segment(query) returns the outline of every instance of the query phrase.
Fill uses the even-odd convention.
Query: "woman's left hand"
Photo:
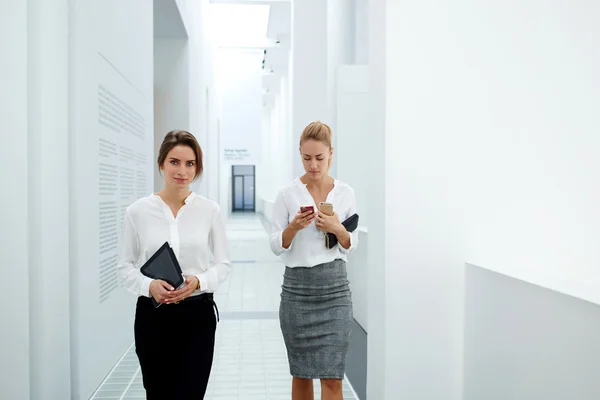
[[[199,279],[195,276],[190,276],[186,278],[185,285],[179,289],[173,292],[173,298],[168,300],[167,304],[175,303],[183,300],[191,295],[199,286]]]
[[[318,213],[316,220],[316,225],[318,229],[337,235],[337,233],[344,229],[344,228],[339,219],[339,218],[336,212],[331,216],[326,215],[322,213]]]

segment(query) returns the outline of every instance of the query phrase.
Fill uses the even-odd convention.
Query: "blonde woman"
[[[281,255],[286,265],[283,281],[279,314],[281,327],[287,351],[292,381],[292,400],[314,399],[313,379],[321,379],[322,400],[342,400],[342,382],[345,372],[345,360],[351,333],[352,309],[351,295],[347,280],[346,263],[348,254],[356,248],[358,241],[357,231],[349,233],[341,222],[356,213],[355,195],[352,187],[328,175],[332,157],[331,130],[326,124],[316,121],[307,126],[300,137],[300,151],[305,173],[281,189],[277,196],[273,210],[273,229],[270,239],[271,248],[274,254]],[[336,237],[337,243],[331,248],[326,245],[325,236],[326,231]],[[318,210],[323,202],[333,207],[333,216]]]

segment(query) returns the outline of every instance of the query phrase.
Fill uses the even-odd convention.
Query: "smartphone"
[[[333,204],[331,203],[325,202],[321,202],[319,206],[319,212],[320,212],[326,215],[330,216],[334,214]]]
[[[300,207],[301,214],[302,213],[304,213],[308,211],[312,211],[314,214],[314,206],[310,205],[304,205]]]

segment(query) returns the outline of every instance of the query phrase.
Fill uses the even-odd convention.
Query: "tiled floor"
[[[291,400],[291,382],[284,343],[279,327],[278,314],[279,296],[283,270],[283,264],[270,252],[267,234],[258,216],[252,215],[233,216],[228,219],[228,235],[233,265],[233,273],[214,296],[222,316],[216,332],[215,359],[205,400]],[[117,399],[121,400],[145,398],[136,355],[132,346],[91,399]],[[346,379],[344,385],[344,399],[357,399]],[[320,384],[315,380],[315,399],[320,399]]]

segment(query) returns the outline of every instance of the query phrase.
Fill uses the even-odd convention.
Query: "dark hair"
[[[203,156],[201,148],[196,138],[189,132],[182,130],[173,130],[167,133],[160,147],[157,161],[159,170],[160,172],[169,152],[178,145],[190,147],[193,151],[195,155],[196,172],[193,180],[195,180],[203,173]]]

